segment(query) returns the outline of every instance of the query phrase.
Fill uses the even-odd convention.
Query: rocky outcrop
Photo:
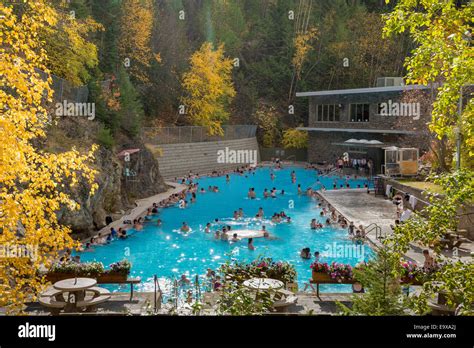
[[[116,144],[113,149],[107,149],[101,145],[95,156],[94,167],[98,173],[95,179],[99,186],[94,195],[89,195],[89,188],[86,184],[82,183],[67,193],[80,205],[80,210],[72,211],[64,208],[58,212],[58,218],[61,224],[70,226],[73,232],[74,238],[82,239],[96,233],[97,230],[105,226],[106,216],[110,216],[115,220],[134,207],[136,200],[147,197],[166,191],[167,188],[160,174],[158,162],[140,140],[136,139],[132,140],[123,135],[119,135],[116,140]],[[54,146],[55,151],[65,151],[76,143],[88,148],[90,144],[98,142],[93,137],[94,132],[90,124],[86,127],[81,127],[75,122],[70,122],[67,127],[63,124],[60,129],[56,128],[49,137],[56,137],[56,140],[64,137],[74,142],[58,146],[54,141],[50,141]],[[130,162],[125,162],[124,158],[117,155],[122,151],[131,148],[140,150],[130,155]],[[125,176],[127,167],[128,172],[135,175]]]

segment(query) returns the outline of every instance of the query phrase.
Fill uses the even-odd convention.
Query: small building
[[[381,173],[384,162],[384,148],[391,146],[402,147],[413,147],[412,143],[416,138],[418,132],[404,129],[400,126],[406,117],[420,117],[420,105],[416,103],[404,103],[400,101],[404,91],[415,90],[430,90],[430,87],[419,85],[384,85],[379,87],[303,92],[296,93],[296,97],[309,98],[309,110],[307,126],[297,128],[309,132],[308,153],[308,161],[312,163],[329,163],[333,164],[346,153],[352,159],[360,160],[364,163],[370,159],[374,163],[374,173]]]

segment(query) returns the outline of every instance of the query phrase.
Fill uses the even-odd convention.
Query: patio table
[[[253,290],[278,290],[284,287],[284,283],[281,281],[275,279],[267,278],[251,278],[251,279],[244,281],[243,284],[246,287]]]
[[[93,287],[97,284],[97,280],[90,278],[71,278],[56,282],[53,286],[56,289],[65,292],[69,292],[66,301],[67,303],[64,309],[67,312],[73,312],[77,311],[77,301],[83,301],[85,297],[86,290]]]

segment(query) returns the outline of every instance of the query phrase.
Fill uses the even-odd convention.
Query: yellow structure
[[[417,175],[418,171],[418,166],[419,150],[416,148],[397,148],[399,147],[390,147],[384,148],[385,152],[385,157],[384,174],[388,176],[397,176],[395,175],[408,176]]]

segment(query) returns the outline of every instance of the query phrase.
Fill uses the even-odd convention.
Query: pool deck
[[[175,314],[188,316],[193,314],[191,308],[180,308],[176,313],[173,307],[172,303],[165,303],[154,313],[154,292],[138,292],[134,294],[134,299],[129,302],[129,293],[119,293],[113,293],[110,300],[98,306],[97,312],[91,313],[81,313],[61,314],[61,316],[80,315],[101,315],[105,316],[144,315],[168,315]],[[335,315],[339,312],[335,301],[341,302],[346,305],[350,305],[351,301],[352,293],[321,293],[318,298],[314,293],[304,292],[297,292],[298,302],[294,305],[287,307],[284,312],[276,312],[272,314],[299,315]],[[49,311],[37,302],[26,303],[25,311],[28,316],[47,316],[51,315]],[[211,307],[207,306],[202,310],[201,315],[216,315],[216,305]],[[0,316],[5,314],[0,311]]]
[[[171,188],[166,191],[153,196],[142,199],[135,201],[136,207],[131,210],[128,214],[126,214],[119,219],[114,221],[110,224],[104,227],[97,232],[96,237],[100,232],[102,236],[109,234],[112,227],[117,230],[120,228],[130,229],[131,225],[122,224],[124,220],[132,220],[145,216],[148,208],[152,207],[153,203],[159,202],[167,198],[176,193],[179,193],[188,188],[187,186],[173,182],[164,182]],[[89,237],[81,241],[84,243],[88,241],[91,238]]]
[[[393,225],[396,218],[396,206],[391,201],[381,197],[375,196],[373,192],[368,194],[366,189],[339,189],[341,190],[317,191],[321,196],[349,221],[353,221],[356,226],[360,225],[367,226],[373,223],[377,224],[382,230],[382,234],[389,235],[393,232],[390,225]],[[413,247],[405,254],[406,258],[419,264],[423,264],[424,260],[422,253],[422,248]],[[372,232],[368,233],[367,238],[371,244],[377,248],[382,246],[381,242],[375,238],[375,229]]]
[[[374,223],[381,227],[383,234],[388,235],[394,233],[389,225],[393,225],[396,218],[396,207],[391,201],[379,196],[374,196],[373,190],[369,195],[366,189],[341,189],[339,190],[317,191],[321,196],[349,221],[353,221],[356,226],[360,225],[367,226]],[[424,247],[416,243],[411,243],[410,248],[405,255],[408,260],[416,262],[421,266],[424,262],[424,257],[422,253]],[[459,259],[463,261],[472,262],[472,258],[470,254],[474,249],[474,242],[466,245],[459,249]],[[375,232],[374,230],[367,235],[369,242],[377,248],[382,246],[381,242],[375,238]],[[447,258],[452,258],[452,252],[448,251],[443,251],[441,255]]]

